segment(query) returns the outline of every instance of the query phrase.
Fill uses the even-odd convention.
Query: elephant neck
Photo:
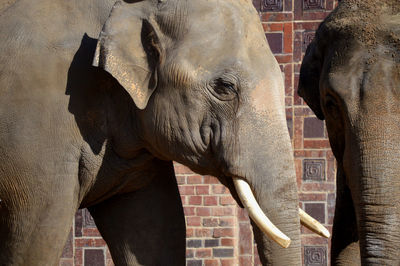
[[[101,152],[97,155],[93,154],[91,150],[85,149],[82,152],[79,165],[80,193],[80,207],[88,207],[103,201],[116,195],[132,192],[141,189],[150,183],[155,175],[161,161],[147,151],[143,149],[137,152],[134,158],[130,159],[122,158],[115,152],[113,147],[110,143],[110,141],[106,141],[103,145]]]

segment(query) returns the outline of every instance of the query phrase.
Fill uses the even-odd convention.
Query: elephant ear
[[[114,7],[100,34],[98,41],[93,65],[100,67],[108,72],[122,85],[132,98],[137,107],[141,110],[145,108],[151,95],[157,87],[157,75],[156,71],[160,56],[161,46],[155,30],[151,23],[144,16],[140,8],[136,8],[125,3],[117,2]]]
[[[304,58],[302,62],[300,73],[300,77],[298,87],[298,93],[309,106],[313,111],[318,118],[322,120],[324,119],[324,115],[322,111],[320,100],[320,92],[319,88],[320,78],[323,62],[323,60],[318,51],[318,46],[315,39],[308,47]]]

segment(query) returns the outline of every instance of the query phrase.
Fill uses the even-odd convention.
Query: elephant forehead
[[[210,53],[213,51],[224,49],[224,53],[235,54],[239,50],[245,46],[247,40],[253,37],[255,30],[259,31],[261,25],[257,14],[253,6],[246,2],[243,6],[239,5],[240,1],[222,0],[216,0],[212,1],[192,1],[189,8],[187,25],[187,31],[184,38],[185,45],[190,45],[205,53]]]
[[[320,30],[318,31],[325,31],[326,30],[335,34],[331,34],[332,37],[348,38],[356,40],[363,44],[366,47],[372,48],[384,44],[390,44],[396,41],[399,46],[398,37],[398,30],[400,22],[400,1],[396,0],[381,0],[380,5],[376,5],[374,0],[348,0],[342,2],[338,7],[324,22]]]
[[[184,13],[185,19],[179,18],[180,23],[185,29],[178,41],[173,42],[168,52],[166,65],[170,77],[180,77],[175,80],[187,80],[191,78],[208,77],[225,69],[232,70],[242,73],[241,77],[246,79],[254,85],[260,80],[265,79],[265,72],[277,64],[268,47],[264,32],[257,13],[250,1],[224,0],[214,0],[206,1],[200,0],[198,1],[188,1],[185,6],[180,6],[179,9],[186,8],[185,12],[178,11],[179,17]]]

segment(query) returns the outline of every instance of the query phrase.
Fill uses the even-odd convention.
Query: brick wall
[[[311,111],[295,93],[298,80],[300,66],[305,50],[321,20],[336,6],[338,0],[252,0],[260,14],[267,38],[285,76],[287,121],[294,149],[295,163],[301,206],[330,230],[332,224],[335,195],[335,161],[329,146],[324,123],[315,118]],[[198,175],[181,165],[176,164],[175,168],[185,213],[187,228],[187,265],[260,265],[249,222],[246,212],[238,207],[226,188],[220,184],[215,177]],[[100,236],[88,211],[84,209],[77,212],[72,229],[59,265],[113,265],[111,258],[104,241]],[[302,243],[303,265],[329,265],[329,240],[318,237],[302,227]]]

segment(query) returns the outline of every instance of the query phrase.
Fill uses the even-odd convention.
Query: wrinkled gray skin
[[[231,176],[243,178],[250,184],[261,207],[275,225],[293,240],[289,249],[283,249],[255,230],[260,256],[264,264],[285,265],[299,265],[301,260],[299,233],[298,202],[291,147],[285,120],[281,71],[268,46],[257,14],[250,1],[233,0],[159,1],[134,1],[118,2],[112,10],[113,1],[89,0],[50,0],[32,1],[19,0],[0,15],[0,94],[0,240],[0,265],[54,265],[58,261],[69,231],[74,214],[78,208],[88,207],[117,265],[185,265],[185,221],[172,164],[175,160],[202,174],[216,175],[236,195]]]
[[[379,8],[374,1],[353,0],[343,1],[339,6],[319,27],[314,42],[310,44],[302,65],[298,92],[313,110],[320,119],[325,119],[332,149],[337,160],[337,196],[332,239],[332,265],[400,265],[400,36],[400,2],[396,0],[379,1]]]

